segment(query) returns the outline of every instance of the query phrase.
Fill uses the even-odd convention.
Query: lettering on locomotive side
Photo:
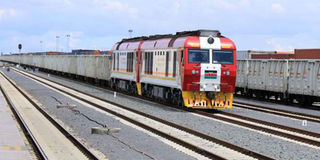
[[[188,99],[188,105],[198,107],[196,106],[205,107],[211,106],[212,108],[223,109],[232,107],[229,105],[231,105],[231,101],[230,99],[226,100],[225,101],[220,99],[213,100],[209,101],[211,100],[205,100],[195,99],[197,100],[192,99]]]
[[[205,96],[199,96],[199,94],[188,94],[190,95],[185,94],[185,105],[189,107],[198,108],[207,108],[218,109],[222,109],[231,108],[232,106],[233,94],[231,93],[216,93],[215,97],[217,98],[211,99],[210,99]]]

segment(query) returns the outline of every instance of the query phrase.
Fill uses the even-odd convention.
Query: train
[[[296,49],[292,52],[266,51],[254,51],[250,50],[246,51],[237,51],[237,69],[236,92],[238,94],[250,97],[256,97],[260,99],[270,99],[270,98],[287,103],[298,103],[304,106],[309,106],[316,102],[320,101],[320,83],[319,85],[320,71],[319,65],[320,57],[320,49],[314,49]]]
[[[259,51],[251,50],[237,51],[237,59],[320,59],[320,49],[316,48],[312,48],[310,49],[296,49],[292,52],[293,51]]]
[[[251,97],[254,97],[262,99],[269,99],[272,97],[276,100],[291,103],[299,103],[302,105],[311,105],[315,102],[320,101],[320,59],[242,59],[238,59],[237,64],[236,93],[239,94]]]
[[[48,56],[30,56],[24,55],[2,56],[0,60],[26,66],[39,68],[40,70],[57,72],[80,78],[88,78],[107,85],[114,89],[150,98],[175,104],[182,107],[202,109],[219,109],[232,108],[233,96],[235,90],[236,76],[236,47],[233,41],[221,35],[220,31],[214,30],[196,30],[194,31],[185,31],[174,34],[158,35],[147,36],[124,39],[113,46],[111,51],[106,55],[84,55],[76,56],[70,55]]]
[[[36,52],[20,53],[14,53],[11,55],[104,55],[111,54],[110,51],[91,50],[89,49],[75,49],[70,52],[64,52],[52,51],[40,52]]]

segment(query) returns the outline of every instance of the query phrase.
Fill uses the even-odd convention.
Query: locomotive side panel
[[[144,51],[143,56],[141,76],[141,78],[140,82],[142,83],[146,83],[174,88],[181,88],[179,84],[179,80],[176,78],[178,77],[177,72],[178,67],[177,62],[176,54],[176,50],[164,50],[152,51],[148,50],[150,51]]]
[[[136,81],[136,70],[134,58],[135,58],[135,52],[131,51],[116,51],[118,52],[114,52],[114,55],[112,67],[111,77],[117,79],[121,79],[131,81]]]

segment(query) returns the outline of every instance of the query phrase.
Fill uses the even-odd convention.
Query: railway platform
[[[18,123],[14,121],[13,114],[8,106],[7,107],[6,101],[2,93],[0,91],[0,159],[13,160],[18,160],[23,159],[27,160],[32,159],[30,152],[29,152],[25,143],[25,139],[22,137],[23,135],[22,131],[19,131],[18,127]]]

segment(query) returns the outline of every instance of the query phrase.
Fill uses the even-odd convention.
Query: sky
[[[0,0],[0,52],[6,53],[13,52],[18,52],[18,44],[22,44],[22,52],[53,51],[69,51],[73,49],[90,49],[109,50],[117,42],[130,36],[128,30],[132,30],[131,36],[145,36],[157,34],[166,34],[189,30],[208,29],[219,30],[222,34],[235,42],[238,50],[272,50],[291,51],[297,48],[320,48],[320,0],[314,0],[220,0],[100,0]]]

